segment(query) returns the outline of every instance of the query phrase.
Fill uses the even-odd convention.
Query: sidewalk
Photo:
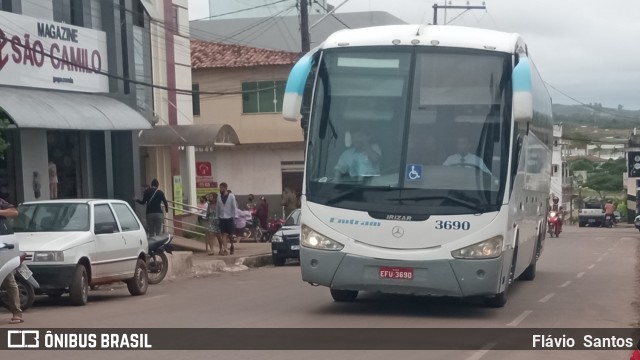
[[[209,256],[205,251],[205,246],[204,242],[177,236],[174,236],[173,243],[177,250],[182,251],[174,251],[169,260],[169,271],[168,276],[195,275],[212,273],[217,272],[233,272],[246,270],[250,268],[265,266],[272,264],[271,251],[271,243],[242,242],[235,244],[235,251],[233,255],[222,256],[218,255],[217,243],[214,249],[217,255]]]

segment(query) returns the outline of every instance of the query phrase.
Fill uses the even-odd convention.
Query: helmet
[[[554,197],[553,199],[553,203],[556,204],[558,204],[559,200],[559,199],[558,197]]]

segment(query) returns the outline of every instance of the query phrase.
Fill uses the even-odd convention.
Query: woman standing
[[[208,203],[206,214],[206,219],[208,226],[207,238],[206,240],[209,246],[211,252],[207,255],[214,255],[214,238],[216,238],[218,242],[220,251],[219,254],[222,255],[226,255],[226,250],[222,241],[220,233],[219,218],[217,211],[217,203],[218,193],[212,193],[207,195]]]

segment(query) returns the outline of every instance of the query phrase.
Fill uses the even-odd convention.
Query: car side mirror
[[[0,249],[5,249],[3,248],[10,249],[8,250],[14,249],[15,245],[13,244],[4,243],[0,243]]]
[[[115,227],[111,224],[101,223],[95,225],[95,233],[96,235],[105,234],[110,234],[114,233]]]

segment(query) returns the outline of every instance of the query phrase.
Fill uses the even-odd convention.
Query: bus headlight
[[[302,225],[301,232],[301,245],[307,247],[322,250],[339,251],[343,249],[344,245],[338,242],[318,233],[307,226]]]
[[[451,252],[451,254],[454,258],[461,259],[484,259],[495,258],[501,255],[503,248],[503,236],[496,236],[489,239],[479,243],[460,249]]]

